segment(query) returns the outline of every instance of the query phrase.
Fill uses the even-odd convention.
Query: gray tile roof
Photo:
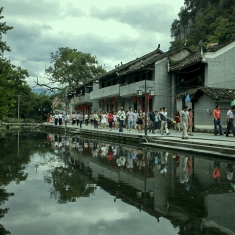
[[[198,87],[200,88],[196,88],[188,90],[184,92],[180,93],[175,96],[178,98],[183,98],[187,95],[190,95],[191,100],[197,99],[204,94],[205,94],[214,100],[227,101],[233,101],[235,98],[235,89],[216,88],[210,87]]]

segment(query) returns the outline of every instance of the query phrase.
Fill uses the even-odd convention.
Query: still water
[[[91,235],[130,234],[141,235],[146,234],[150,235],[203,234],[235,234],[235,197],[234,166],[235,162],[231,159],[214,159],[203,156],[182,155],[181,153],[164,151],[156,149],[142,149],[137,147],[88,139],[82,139],[77,136],[62,136],[49,133],[27,132],[14,132],[10,133],[0,133],[0,234],[27,235],[72,234]]]

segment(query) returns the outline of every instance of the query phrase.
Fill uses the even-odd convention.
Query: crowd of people
[[[159,111],[152,109],[147,113],[146,113],[140,109],[133,111],[131,106],[128,111],[124,111],[122,106],[118,112],[109,111],[109,112],[102,111],[100,112],[96,111],[90,115],[81,113],[83,112],[73,113],[70,118],[69,114],[64,115],[63,113],[57,113],[54,115],[48,115],[48,122],[53,123],[56,125],[62,125],[65,121],[67,124],[78,125],[81,129],[84,122],[86,126],[93,125],[95,129],[102,128],[100,129],[105,129],[108,127],[110,131],[117,129],[121,132],[125,131],[130,133],[134,130],[137,130],[139,134],[144,131],[146,126],[148,132],[154,134],[157,132],[162,135],[170,135],[168,127],[169,123],[174,123],[174,129],[176,132],[182,130],[182,139],[188,139],[188,136],[193,136],[192,132],[193,130],[193,113],[192,109],[185,105],[182,111],[180,111],[177,109],[174,115],[174,119],[169,118],[167,114],[167,108],[165,107],[159,109]],[[221,123],[221,115],[220,106],[216,106],[213,112],[214,126],[214,135],[223,135]],[[227,127],[225,133],[228,137],[230,130],[232,133],[235,137],[235,130],[233,122],[235,110],[235,106],[232,106],[230,110],[228,110],[226,117]]]

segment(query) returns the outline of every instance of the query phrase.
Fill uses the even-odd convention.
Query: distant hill
[[[173,39],[170,46],[170,50],[176,48],[186,43],[192,50],[200,44],[207,45],[214,43],[222,43],[229,40],[235,38],[235,0],[184,0],[184,6],[182,6],[178,14],[179,18],[174,20],[171,26],[171,36]]]
[[[33,91],[31,92],[39,94],[44,93],[49,94],[47,95],[51,94],[55,94],[48,89],[42,88],[35,88],[31,90]]]

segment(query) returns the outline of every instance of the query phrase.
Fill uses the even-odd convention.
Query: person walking
[[[193,136],[192,132],[193,122],[193,115],[192,110],[190,107],[188,110],[188,135]]]
[[[128,129],[131,134],[132,131],[133,124],[134,118],[134,112],[133,112],[131,107],[130,107],[128,112],[127,113],[127,121]]]
[[[114,112],[113,119],[114,128],[117,129],[118,129],[118,125],[117,114],[118,113]]]
[[[114,116],[112,112],[110,110],[107,116],[108,123],[109,125],[110,131],[112,131],[113,118]]]
[[[183,132],[182,133],[182,139],[188,139],[188,133],[187,135],[188,125],[188,106],[184,106],[184,108],[180,113],[180,122],[182,125]]]
[[[98,129],[99,117],[99,115],[97,111],[93,114],[93,121],[95,130],[96,129]]]
[[[221,119],[221,115],[220,106],[216,106],[216,107],[213,112],[214,122],[214,135],[216,136],[218,133],[217,126],[219,126],[219,134],[222,135],[223,135],[222,130],[222,126],[220,121]]]
[[[149,113],[150,124],[149,133],[152,131],[153,134],[155,134],[155,111],[153,108]]]
[[[168,129],[167,116],[167,109],[168,108],[164,107],[162,108],[162,112],[160,112],[160,117],[159,115],[161,122],[161,131],[160,129],[161,135],[163,135],[163,130],[165,129],[167,135],[168,135],[170,134]]]
[[[158,133],[160,131],[159,124],[159,116],[158,111],[155,111],[155,129]]]
[[[106,112],[103,111],[101,115],[101,128],[106,129],[107,121],[107,117]]]
[[[176,109],[176,111],[174,115],[175,126],[174,124],[175,131],[177,131],[177,129],[180,133],[180,114],[178,109]]]
[[[78,120],[77,126],[78,124],[78,122],[81,129],[82,127],[83,120],[83,116],[82,112],[79,112],[77,116],[77,122]]]
[[[234,116],[235,108],[233,105],[230,110],[228,110],[226,118],[227,122],[226,135],[227,138],[230,130],[231,130],[234,137],[235,137],[235,130],[233,122]]]
[[[139,109],[137,116],[138,131],[140,134],[142,132],[143,122],[143,117],[144,119],[143,114],[141,109]]]
[[[119,132],[123,132],[123,124],[126,118],[126,115],[124,110],[123,107],[121,107],[117,114],[117,118],[119,121]]]
[[[88,126],[89,117],[88,114],[85,114],[84,117],[86,127],[87,126]]]
[[[134,129],[137,129],[137,125],[138,115],[136,110],[134,110],[133,117],[134,115],[133,125]]]

